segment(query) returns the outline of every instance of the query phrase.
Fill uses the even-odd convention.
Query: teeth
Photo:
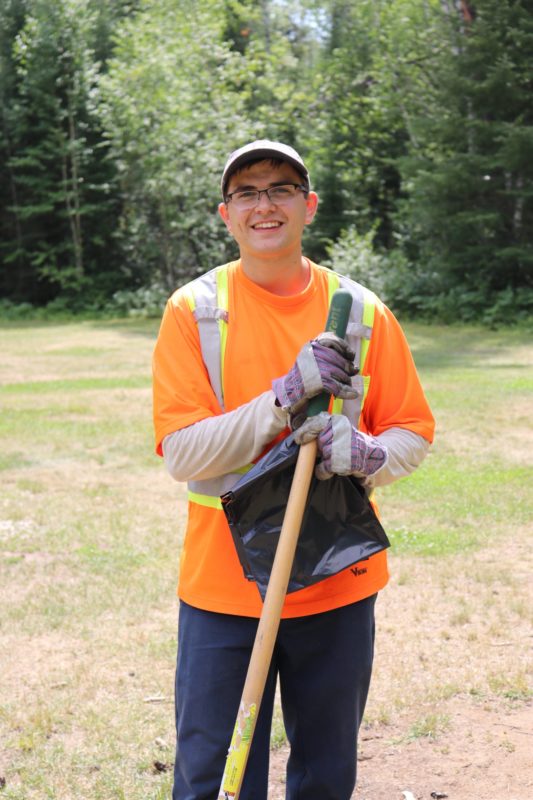
[[[272,228],[279,227],[281,223],[277,222],[267,222],[263,223],[259,223],[255,225],[254,226],[255,229],[261,228]]]

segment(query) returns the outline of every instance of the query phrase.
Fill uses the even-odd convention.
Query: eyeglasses
[[[227,203],[231,201],[237,209],[242,210],[250,209],[259,204],[262,194],[266,194],[270,202],[275,205],[282,205],[287,203],[294,199],[298,190],[307,193],[308,190],[306,186],[299,184],[288,183],[267,188],[262,190],[248,189],[236,191],[226,195],[225,202]]]

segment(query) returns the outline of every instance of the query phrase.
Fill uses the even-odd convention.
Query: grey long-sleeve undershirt
[[[275,394],[271,391],[267,391],[258,397],[234,410],[218,416],[206,418],[166,436],[162,444],[166,468],[172,477],[178,481],[210,479],[237,470],[257,458],[268,444],[288,425],[288,414],[275,404]],[[387,447],[388,458],[384,466],[364,482],[368,487],[383,486],[412,473],[425,457],[429,448],[428,440],[406,428],[393,427],[375,437]]]

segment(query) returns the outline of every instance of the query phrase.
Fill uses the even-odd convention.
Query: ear
[[[231,223],[230,221],[227,207],[225,203],[221,202],[218,206],[218,210],[219,214],[227,228],[230,234],[232,233]]]
[[[309,224],[312,222],[317,210],[318,204],[318,195],[314,192],[310,191],[306,198],[306,203],[305,224]]]

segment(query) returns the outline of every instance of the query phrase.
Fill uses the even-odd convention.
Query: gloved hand
[[[304,444],[316,438],[321,459],[315,469],[315,475],[320,480],[330,479],[333,474],[346,475],[353,474],[366,477],[374,474],[385,464],[388,456],[387,449],[376,438],[359,431],[353,426],[348,418],[340,414],[331,415],[325,411],[315,416],[309,417],[295,433],[294,438],[297,444]]]
[[[285,376],[275,379],[272,383],[272,387],[280,406],[293,413],[301,408],[308,399],[324,391],[337,397],[347,399],[356,398],[358,393],[351,385],[351,377],[358,373],[353,363],[355,355],[345,340],[330,332],[325,332],[304,345],[298,354],[295,364]]]

